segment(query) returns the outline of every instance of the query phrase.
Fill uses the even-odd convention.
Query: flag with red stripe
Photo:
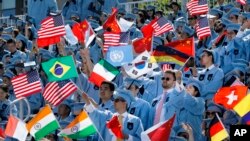
[[[73,82],[69,80],[61,80],[63,81],[52,82],[48,83],[45,87],[43,94],[44,99],[46,100],[55,106],[59,105],[59,104],[69,96],[76,91],[77,91],[77,88]]]
[[[208,12],[209,8],[208,7],[207,0],[197,0],[199,1],[195,1],[192,3],[192,7],[189,7],[190,16],[191,15],[197,15],[206,14]]]
[[[37,71],[36,70],[32,70],[32,71],[13,77],[11,81],[13,86],[14,92],[16,96],[17,100],[18,99],[22,97],[26,97],[31,95],[34,94],[38,93],[42,91],[42,84],[41,84],[39,75]]]
[[[211,35],[211,31],[209,26],[207,17],[200,17],[198,21],[198,24],[196,28],[197,35],[199,40],[200,40]]]
[[[223,140],[228,137],[228,134],[223,124],[220,120],[217,114],[216,115],[213,119],[210,124],[209,132],[211,140],[212,141],[219,141]]]
[[[108,49],[108,47],[127,45],[128,45],[130,32],[112,33],[114,32],[105,32],[104,35],[104,51],[106,52]]]
[[[173,30],[173,26],[169,23],[167,19],[163,17],[161,17],[161,18],[157,20],[154,24],[152,24],[153,29],[154,27],[154,36],[158,36],[162,34],[171,30]]]
[[[236,1],[242,5],[246,5],[246,0],[238,0]]]
[[[38,36],[37,43],[39,47],[42,47],[47,46],[51,44],[54,44],[60,41],[60,37],[65,35],[66,33],[65,27],[64,25],[63,18],[61,14],[57,14],[59,15],[52,15],[48,17],[41,22],[41,27],[38,31]]]

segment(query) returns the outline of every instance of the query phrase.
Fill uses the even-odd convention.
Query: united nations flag
[[[133,56],[132,47],[131,45],[126,45],[128,46],[123,46],[109,47],[108,50],[106,57],[106,60],[111,64],[114,66],[121,66],[130,62],[133,60]]]
[[[73,58],[72,56],[63,56],[65,57],[55,58],[54,58],[46,62],[42,63],[42,67],[48,78],[48,79],[50,82],[53,81],[65,80],[74,77],[78,77],[78,75]]]

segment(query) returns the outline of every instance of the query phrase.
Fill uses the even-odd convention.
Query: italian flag
[[[89,79],[89,81],[98,86],[100,86],[102,82],[106,80],[108,81],[112,81],[115,77],[115,76],[119,74],[119,70],[113,66],[105,60],[101,59],[103,60],[101,60],[94,66],[93,71],[90,76]]]
[[[26,124],[23,121],[12,115],[9,116],[7,127],[6,125],[5,135],[16,139],[19,140],[23,141],[26,140],[26,139],[28,132],[26,128]]]
[[[36,140],[38,140],[42,138],[50,133],[54,131],[60,127],[49,105],[47,105],[41,110],[40,110],[38,114],[28,122],[26,126],[29,132],[35,139]]]
[[[88,114],[84,111],[83,111],[64,129],[58,134],[58,136],[69,137],[67,138],[77,139],[86,137],[93,134],[97,132],[96,129],[93,124],[91,120],[88,116]]]

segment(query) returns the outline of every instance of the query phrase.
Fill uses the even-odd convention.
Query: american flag
[[[211,35],[211,31],[209,26],[207,17],[200,17],[198,21],[198,24],[196,28],[197,35],[199,39],[202,39],[203,38]]]
[[[12,78],[11,83],[12,81],[13,88],[17,99],[21,98],[22,97],[26,97],[31,95],[34,94],[38,93],[42,91],[42,86],[41,84],[39,75],[37,71],[36,70],[32,70],[32,71],[22,74]]]
[[[190,11],[191,11],[191,8],[197,5],[198,5],[198,0],[192,0],[186,4],[187,9]]]
[[[171,64],[163,64],[162,67],[162,71],[164,72],[168,70],[172,70],[172,68]]]
[[[45,100],[46,100],[55,106],[59,105],[59,104],[69,96],[76,91],[77,91],[77,88],[73,82],[69,80],[62,80],[64,81],[51,82],[46,85],[44,89],[43,96]]]
[[[106,52],[108,49],[108,47],[113,46],[115,46],[128,45],[130,37],[130,33],[129,31],[127,32],[115,33],[109,32],[105,32],[104,35],[104,51]]]
[[[208,12],[209,8],[208,7],[207,0],[197,0],[199,1],[194,1],[194,2],[191,8],[189,8],[190,14],[193,15],[197,15],[206,14]]]
[[[66,34],[65,28],[62,15],[60,14],[58,15],[52,15],[48,17],[41,22],[41,27],[38,32],[38,38],[46,38],[58,36],[62,36]]]
[[[242,5],[245,5],[246,4],[246,0],[238,0],[236,1]]]
[[[161,18],[157,20],[154,24],[152,24],[153,29],[154,27],[154,36],[158,36],[162,34],[171,30],[173,30],[173,26],[169,23],[167,19],[163,17],[161,17]]]

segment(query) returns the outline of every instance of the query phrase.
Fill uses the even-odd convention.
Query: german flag
[[[154,59],[158,62],[168,62],[177,64],[181,66],[182,66],[186,63],[185,62],[190,56],[184,53],[182,53],[182,52],[170,47],[164,46],[157,46],[153,52],[151,56],[155,58]]]
[[[194,39],[192,38],[188,38],[188,39],[171,42],[163,46],[157,46],[154,50],[152,54],[152,55],[158,63],[159,62],[168,62],[178,64],[178,65],[183,66],[188,58],[190,57],[194,57],[195,53],[194,44]]]
[[[211,141],[221,141],[228,137],[228,134],[222,123],[219,118],[217,114],[216,115],[211,122],[210,125],[209,131],[210,135]]]

